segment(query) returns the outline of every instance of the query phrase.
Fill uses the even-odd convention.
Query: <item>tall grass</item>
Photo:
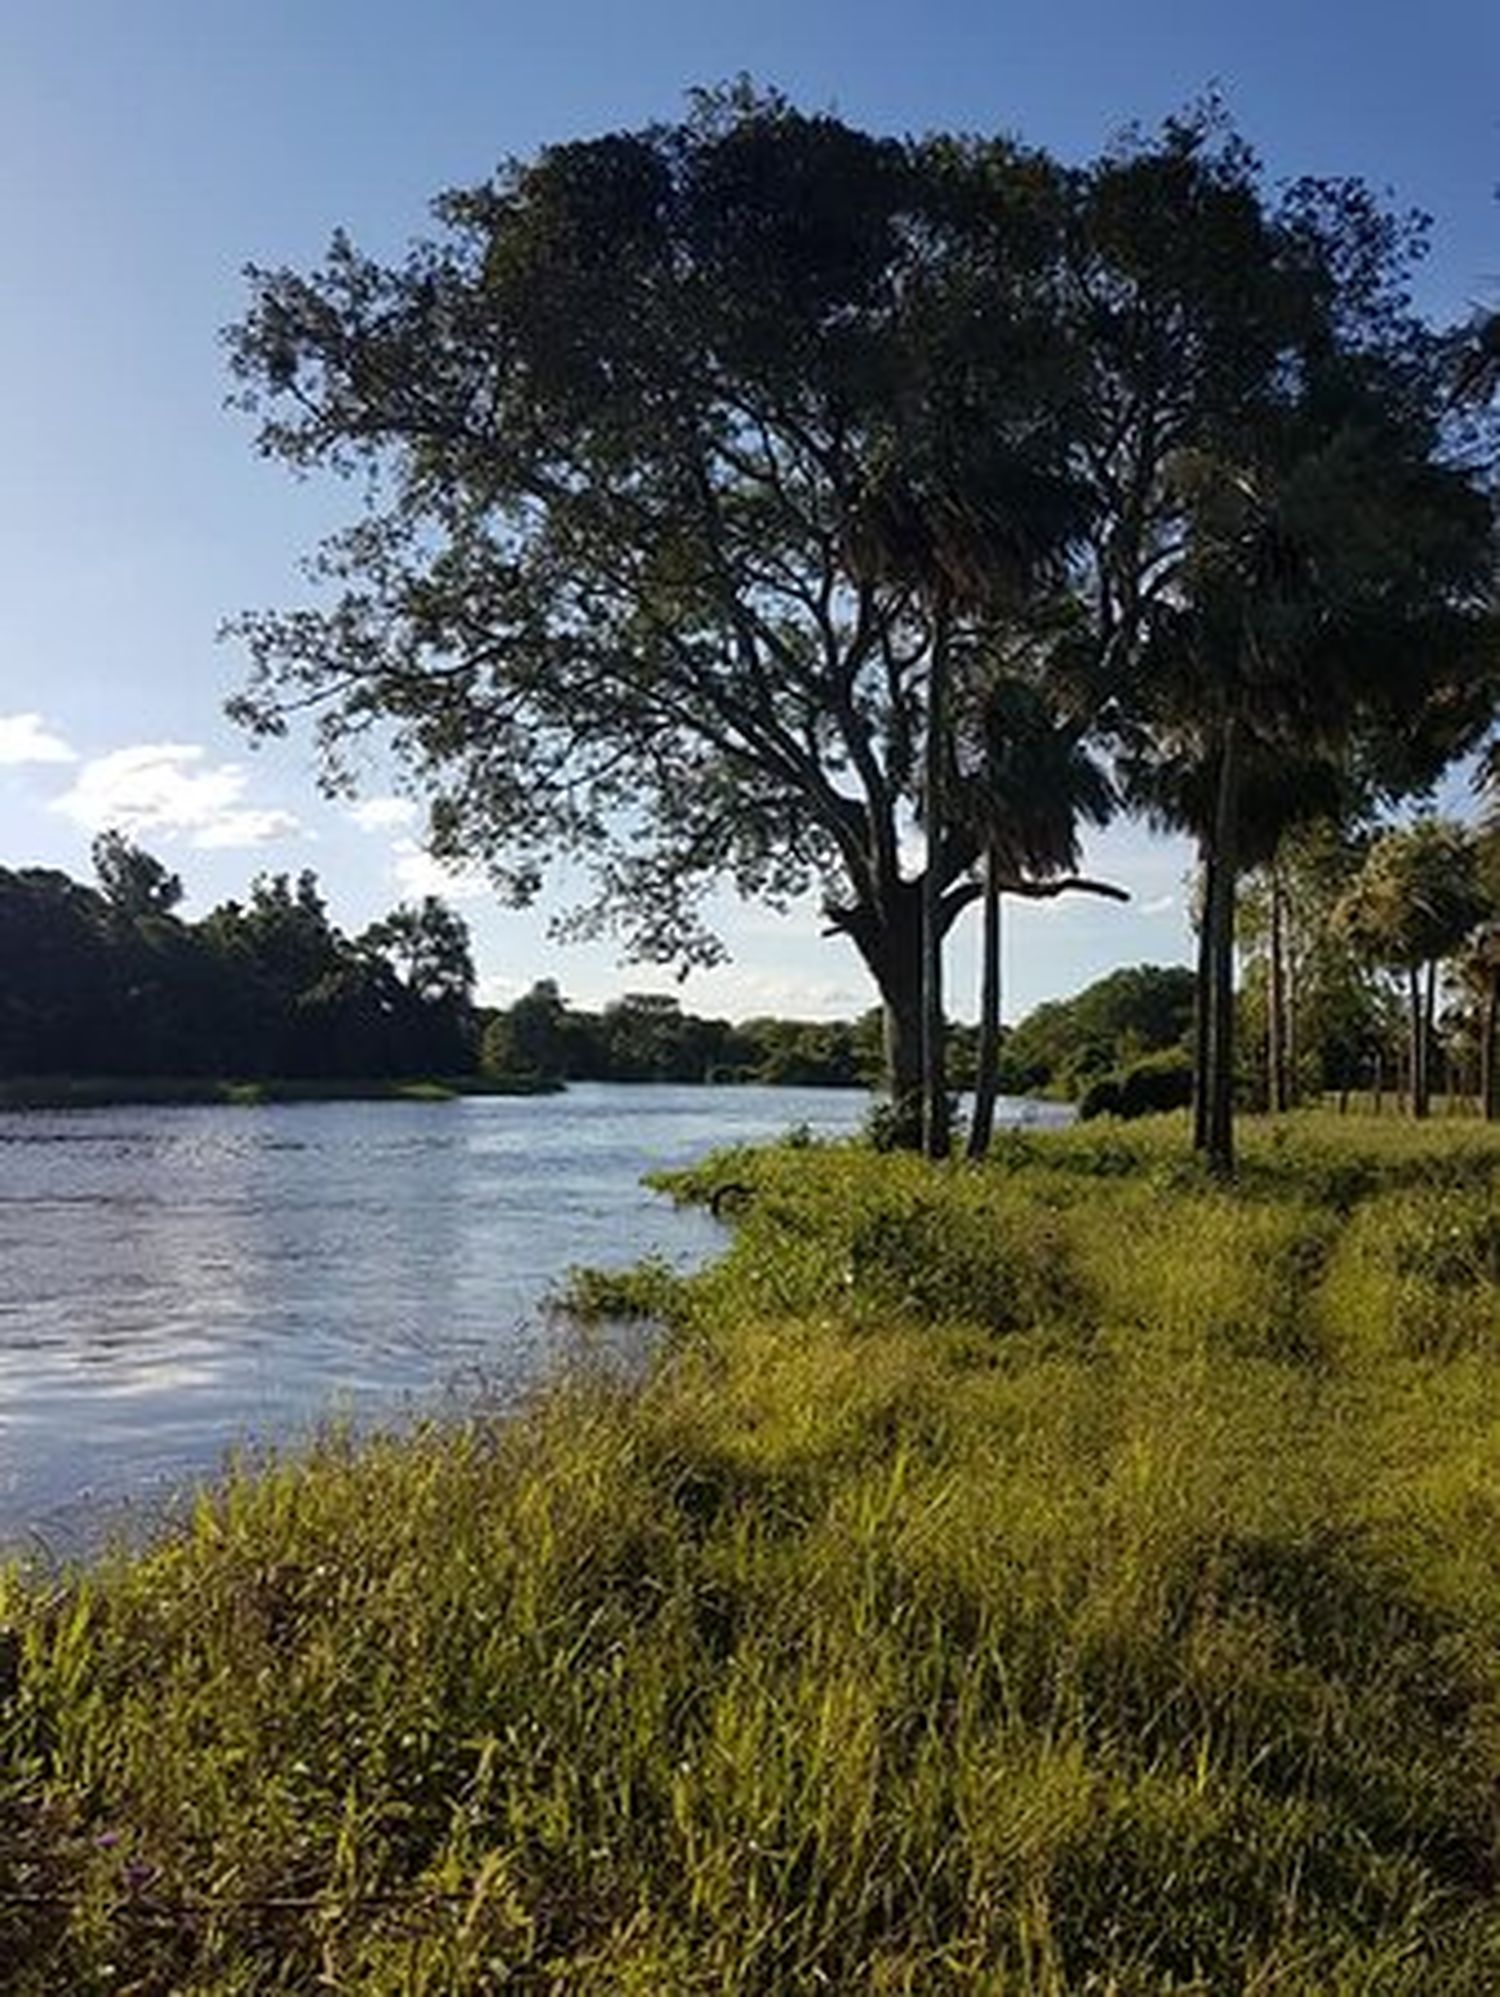
[[[1242,1189],[1225,1193],[1184,1168],[1175,1125],[1017,1138],[982,1172],[817,1146],[721,1158],[676,1182],[688,1197],[733,1186],[740,1211],[720,1264],[686,1283],[649,1270],[634,1288],[674,1329],[647,1379],[564,1381],[520,1415],[355,1447],[332,1438],[305,1460],[227,1482],[175,1538],[65,1578],[8,1576],[0,1618],[0,1980],[11,1990],[693,1993],[1488,1992],[1500,1987],[1500,1429],[1494,1228],[1500,1147],[1479,1136],[1308,1118],[1254,1134]]]

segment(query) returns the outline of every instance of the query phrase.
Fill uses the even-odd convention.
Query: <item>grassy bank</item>
[[[1490,1992],[1500,1985],[1500,1143],[1480,1130],[1312,1118],[1252,1134],[1242,1188],[1218,1192],[1185,1167],[1175,1124],[1013,1137],[984,1172],[815,1146],[719,1159],[676,1185],[738,1212],[726,1259],[685,1285],[656,1270],[587,1290],[594,1302],[669,1313],[670,1351],[642,1387],[580,1377],[515,1419],[319,1455],[206,1498],[191,1529],[152,1552],[61,1582],[10,1577],[0,1619],[0,1949],[15,1991],[987,1992]]]
[[[555,1092],[561,1085],[527,1078],[385,1079],[262,1079],[246,1081],[201,1077],[138,1077],[52,1076],[0,1078],[0,1109],[44,1109],[168,1105],[252,1105],[266,1103],[357,1100],[444,1101],[463,1095],[529,1095]]]

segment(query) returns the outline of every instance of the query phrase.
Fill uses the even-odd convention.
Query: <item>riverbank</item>
[[[6,1581],[0,1660],[0,1946],[17,1988],[404,1990],[1042,1992],[1167,1990],[1487,1992],[1500,1985],[1494,1873],[1500,1833],[1500,1141],[1480,1129],[1310,1117],[1247,1131],[1244,1182],[1226,1193],[1196,1176],[1177,1122],[1007,1137],[983,1171],[812,1144],[718,1158],[673,1183],[738,1215],[727,1255],[696,1278],[651,1271],[589,1290],[594,1303],[666,1313],[674,1336],[644,1386],[584,1375],[555,1385],[519,1417],[319,1453],[221,1490],[177,1539],[65,1583]]]
[[[475,1077],[414,1079],[276,1079],[239,1080],[203,1077],[134,1077],[48,1076],[0,1078],[0,1109],[48,1109],[188,1105],[253,1105],[263,1103],[362,1101],[444,1101],[466,1096],[526,1096],[560,1092],[562,1082],[525,1077],[499,1078]]]

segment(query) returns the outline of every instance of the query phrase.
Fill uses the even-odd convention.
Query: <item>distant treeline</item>
[[[714,1082],[873,1087],[882,1077],[882,1018],[878,1007],[851,1021],[810,1021],[764,1016],[737,1022],[691,1013],[669,994],[627,993],[596,1011],[574,1009],[551,978],[540,981],[507,1009],[478,1007],[470,939],[464,921],[436,897],[399,907],[354,937],[332,924],[315,874],[262,874],[242,901],[228,900],[194,923],[177,914],[183,885],[161,862],[114,832],[95,842],[96,883],[88,886],[55,869],[0,869],[0,1077],[223,1077],[337,1082],[442,1077],[538,1084],[572,1080]],[[1003,1037],[998,1069],[1003,1092],[1074,1095],[1139,1057],[1183,1046],[1191,1011],[1191,974],[1144,965],[1115,973],[1075,997],[1042,1005]],[[973,1085],[975,1030],[958,1024],[953,1030],[955,1086]]]
[[[573,1010],[552,979],[540,981],[514,1005],[489,1017],[481,1042],[482,1069],[493,1076],[519,1079],[637,1081],[749,1081],[782,1085],[874,1086],[881,1071],[881,1017],[877,1008],[855,1022],[813,1022],[761,1017],[737,1023],[688,1013],[671,994],[627,994],[596,1012]]]
[[[387,1078],[470,1073],[475,1067],[479,1024],[472,1005],[474,974],[467,930],[462,920],[435,898],[400,908],[352,939],[332,925],[313,873],[261,875],[244,902],[228,901],[194,924],[178,917],[182,883],[157,860],[115,833],[105,833],[93,846],[98,885],[88,886],[50,869],[0,869],[0,1076]]]
[[[492,1075],[545,1080],[735,1080],[808,1085],[878,1085],[882,1069],[882,1015],[877,1007],[852,1022],[808,1022],[765,1017],[733,1023],[686,1012],[670,995],[628,994],[598,1012],[574,1011],[551,979],[539,982],[513,1006],[490,1016],[482,1040],[482,1066]],[[1186,968],[1145,965],[1116,971],[1069,999],[1046,1002],[1002,1035],[998,1074],[1001,1093],[1079,1096],[1142,1065],[1173,1076],[1166,1091],[1174,1093],[1191,1029],[1194,977]],[[973,1086],[976,1051],[975,1028],[951,1025],[954,1086]]]
[[[469,934],[463,920],[436,897],[398,908],[354,937],[332,924],[315,874],[261,874],[242,901],[226,901],[196,923],[181,918],[182,882],[156,858],[112,831],[94,842],[95,884],[86,885],[55,869],[0,869],[0,1077],[234,1078],[339,1082],[487,1076],[505,1082],[604,1080],[738,1080],[859,1086],[879,1075],[879,1012],[855,1024],[758,1019],[737,1025],[686,1013],[670,995],[628,994],[596,1013],[571,1010],[549,980],[503,1011],[478,1007]]]

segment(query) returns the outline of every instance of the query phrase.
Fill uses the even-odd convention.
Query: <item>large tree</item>
[[[262,730],[315,707],[333,772],[351,732],[382,723],[430,796],[436,848],[484,858],[502,890],[524,901],[559,855],[584,863],[595,889],[572,928],[620,932],[635,955],[687,966],[719,955],[702,904],[721,881],[776,904],[817,888],[831,926],[853,940],[883,996],[892,1088],[909,1106],[920,1092],[923,874],[931,948],[972,896],[974,841],[929,810],[925,862],[910,862],[924,732],[954,628],[1002,588],[1022,591],[1074,532],[1054,276],[1062,210],[1056,173],[1008,145],[896,144],[743,92],[702,98],[686,123],[552,148],[436,205],[443,235],[387,269],[338,239],[320,272],[254,271],[253,305],[231,337],[233,362],[267,454],[371,480],[369,509],[314,561],[331,603],[242,620],[254,665],[238,714]],[[929,771],[942,754],[941,716],[929,733]]]
[[[1304,186],[1268,206],[1249,152],[1207,110],[1074,174],[1006,143],[894,143],[741,91],[703,97],[685,123],[552,148],[436,205],[443,234],[387,268],[338,239],[318,272],[259,271],[231,356],[267,454],[360,480],[366,508],[312,563],[328,594],[308,608],[242,619],[253,662],[239,716],[273,731],[312,707],[335,780],[351,733],[385,726],[431,802],[437,850],[485,860],[503,890],[526,900],[553,858],[582,862],[596,890],[572,926],[619,931],[635,954],[687,966],[719,955],[703,902],[719,882],[777,904],[812,888],[868,965],[884,1001],[890,1083],[908,1110],[927,1079],[928,1143],[942,1149],[941,945],[956,915],[977,893],[978,832],[949,801],[948,663],[1066,567],[1085,609],[1070,705],[1085,729],[1196,749],[1213,786],[1213,981],[1225,988],[1242,770],[1249,756],[1346,709],[1352,658],[1433,657],[1411,620],[1463,593],[1489,521],[1472,506],[1448,546],[1395,525],[1408,501],[1456,519],[1471,495],[1432,463],[1413,330],[1400,299],[1404,235],[1357,186]],[[1343,538],[1311,532],[1288,496],[1318,489],[1311,462],[1349,505]],[[1365,423],[1363,456],[1339,397],[1409,417],[1396,460]],[[1180,473],[1192,461],[1247,503],[1223,526]],[[1229,1074],[1228,1007],[1222,1003],[1217,1074]]]
[[[1355,184],[1305,182],[1269,203],[1252,155],[1208,113],[1173,124],[1155,148],[1128,150],[1092,171],[1071,256],[1091,367],[1084,451],[1100,496],[1090,578],[1098,631],[1122,689],[1116,713],[1130,793],[1197,839],[1202,873],[1196,1138],[1218,1171],[1233,1168],[1233,918],[1237,875],[1273,850],[1280,831],[1327,807],[1357,755],[1388,789],[1431,774],[1482,725],[1485,602],[1494,563],[1489,506],[1470,475],[1444,459],[1439,345],[1411,318],[1403,286],[1415,239]]]

